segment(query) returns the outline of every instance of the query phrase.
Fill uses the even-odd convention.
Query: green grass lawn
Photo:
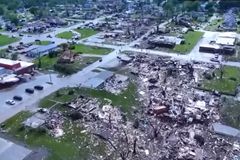
[[[90,64],[95,62],[100,59],[97,57],[81,57],[80,60],[75,61],[74,63],[68,64],[60,64],[67,70],[63,70],[62,67],[58,71],[57,66],[55,69],[54,65],[57,64],[58,57],[55,57],[51,58],[47,55],[42,57],[41,58],[41,69],[44,70],[55,70],[59,72],[59,73],[66,74],[72,74],[77,72],[81,70]],[[39,59],[36,59],[34,62],[37,67],[38,67],[39,61]]]
[[[220,109],[221,116],[224,123],[230,126],[240,129],[240,102],[235,100],[234,99],[229,97],[227,98],[228,97],[223,97],[221,101],[222,105]]]
[[[58,38],[67,39],[72,39],[73,35],[74,34],[70,31],[65,31],[67,32],[63,32],[58,34],[57,35]]]
[[[81,39],[87,38],[98,33],[99,32],[93,29],[89,29],[85,28],[87,29],[75,29],[75,31],[81,34]]]
[[[46,56],[44,56],[40,57],[41,61],[41,69],[46,70],[52,70],[53,69],[53,65],[56,64],[57,60],[57,57],[50,58],[47,54]],[[34,62],[37,68],[39,65],[38,66],[39,63],[39,59],[36,59]]]
[[[77,53],[88,54],[104,55],[105,55],[111,52],[112,50],[112,49],[97,47],[93,46],[89,46],[81,44],[77,44],[73,50],[73,52]]]
[[[218,69],[215,71],[216,77],[211,80],[207,80],[205,79],[202,84],[202,87],[206,89],[212,90],[216,90],[223,93],[230,94],[235,94],[235,92],[237,87],[240,83],[240,69],[235,67],[225,66],[223,68],[223,77],[224,78],[220,79],[220,69]]]
[[[82,159],[82,160],[90,158],[91,150],[100,155],[104,155],[105,144],[101,143],[95,146],[90,143],[90,136],[85,133],[80,133],[83,129],[79,127],[74,123],[70,122],[71,121],[65,119],[64,128],[65,135],[59,139],[56,139],[50,136],[46,133],[39,132],[38,130],[30,129],[23,129],[21,123],[32,115],[28,112],[20,112],[20,113],[5,122],[4,121],[5,126],[4,129],[8,130],[8,134],[16,138],[16,139],[25,143],[30,147],[36,148],[37,147],[43,147],[47,149],[50,153],[49,157],[47,157],[47,160],[78,160]]]
[[[130,115],[133,109],[132,107],[137,105],[137,100],[136,102],[137,94],[137,90],[135,84],[131,83],[130,83],[127,90],[123,91],[121,94],[117,95],[110,93],[104,90],[98,90],[86,88],[79,88],[81,89],[72,88],[62,89],[52,94],[51,94],[42,100],[41,99],[39,107],[48,108],[54,105],[54,104],[51,100],[57,101],[63,103],[69,102],[70,101],[77,97],[79,94],[86,95],[92,97],[98,98],[102,103],[106,103],[105,98],[111,100],[113,105],[115,106],[119,106],[122,110],[124,112]],[[74,90],[75,92],[75,94],[73,95],[69,95],[69,90]]]
[[[223,19],[217,19],[213,20],[210,24],[211,25],[208,25],[205,29],[205,30],[212,31],[217,31],[218,27],[219,26],[223,23]]]
[[[2,46],[10,44],[14,42],[18,41],[18,38],[14,38],[4,35],[0,35],[0,46]]]
[[[185,44],[176,45],[173,50],[180,53],[184,54],[190,52],[195,46],[199,40],[203,35],[204,34],[203,32],[195,31],[190,31],[184,35],[185,43]]]
[[[39,41],[32,43],[35,45],[44,45],[42,46],[47,45],[51,44],[51,41]]]
[[[26,119],[32,115],[28,112],[21,112],[4,123],[4,129],[8,130],[8,134],[14,137],[18,140],[27,144],[31,148],[42,147],[47,148],[50,154],[47,160],[82,160],[89,159],[92,152],[96,153],[99,155],[105,155],[105,145],[102,141],[97,145],[90,143],[90,137],[89,133],[82,133],[83,128],[75,123],[65,118],[64,129],[65,135],[59,139],[55,139],[50,136],[46,133],[40,132],[38,130],[30,129],[24,129],[21,124]],[[121,107],[124,112],[129,113],[132,111],[132,106],[136,106],[136,86],[132,83],[130,83],[128,89],[119,95],[115,95],[101,90],[88,89],[84,88],[69,88],[61,89],[55,93],[51,94],[40,101],[39,107],[43,107],[48,108],[56,103],[50,100],[58,101],[63,103],[68,102],[75,98],[81,94],[84,95],[98,98],[103,104],[107,102],[105,98],[112,100],[113,105]],[[66,111],[68,108],[60,105],[55,108],[61,111]],[[69,90],[74,90],[74,94],[69,94]]]

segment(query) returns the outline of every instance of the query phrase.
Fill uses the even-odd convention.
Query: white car
[[[11,105],[15,105],[15,101],[13,100],[8,100],[7,99],[6,104]]]

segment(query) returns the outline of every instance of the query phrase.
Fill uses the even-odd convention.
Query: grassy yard
[[[119,106],[122,110],[124,112],[129,114],[130,115],[133,109],[132,106],[136,106],[137,105],[136,96],[136,92],[137,92],[135,84],[131,83],[130,83],[127,90],[118,95],[115,95],[104,90],[98,90],[86,88],[79,88],[81,89],[72,88],[62,89],[52,94],[51,94],[42,100],[40,102],[40,107],[47,108],[48,108],[54,105],[55,104],[52,100],[64,103],[68,102],[75,98],[80,94],[92,97],[98,98],[102,103],[106,103],[105,99],[109,99],[111,100],[113,105],[115,106]],[[70,90],[74,90],[75,92],[75,94],[74,95],[70,95],[68,94]]]
[[[51,44],[51,41],[39,41],[32,43],[35,45],[44,45],[42,46],[47,45]]]
[[[73,52],[77,53],[86,54],[92,54],[101,55],[105,55],[111,52],[112,50],[112,49],[97,47],[93,46],[89,46],[81,44],[77,44],[73,50]]]
[[[100,59],[97,57],[81,57],[80,60],[75,61],[74,63],[68,64],[61,64],[62,67],[60,68],[65,68],[66,70],[59,69],[58,71],[57,66],[55,69],[54,65],[57,64],[58,57],[55,57],[51,58],[47,55],[42,57],[41,58],[41,69],[44,70],[55,70],[59,72],[59,73],[66,74],[72,74],[77,72],[81,70],[90,64],[94,63],[95,62]],[[39,61],[37,58],[34,63],[38,68]]]
[[[104,155],[104,151],[105,147],[103,143],[99,143],[98,145],[91,144],[89,135],[80,131],[84,130],[80,127],[79,127],[74,123],[70,122],[69,120],[65,120],[64,129],[65,135],[59,139],[56,139],[50,136],[46,133],[38,131],[39,130],[29,129],[29,130],[22,128],[21,123],[28,118],[31,114],[27,112],[20,112],[20,113],[5,122],[4,121],[5,126],[4,129],[8,130],[8,134],[16,138],[16,139],[25,143],[30,147],[36,148],[37,147],[43,147],[47,149],[50,153],[49,157],[47,157],[47,160],[80,160],[89,159],[91,154],[91,150],[100,155]]]
[[[58,38],[67,39],[72,39],[73,35],[74,34],[70,31],[65,31],[67,32],[63,32],[58,34],[57,35]]]
[[[188,33],[184,35],[185,43],[185,44],[176,45],[173,50],[180,53],[185,54],[191,51],[195,46],[199,40],[203,35],[204,34],[203,32],[195,31],[192,31],[188,32]]]
[[[57,61],[57,57],[50,58],[48,55],[40,57],[41,59],[41,69],[46,70],[52,70],[53,69],[53,65],[56,64]],[[34,62],[37,67],[39,66],[39,59],[36,59]]]
[[[46,133],[38,131],[40,130],[28,129],[24,129],[21,124],[26,119],[32,115],[28,112],[21,112],[4,123],[4,129],[8,130],[8,134],[12,136],[18,140],[27,144],[31,148],[42,147],[47,148],[50,154],[47,160],[80,160],[91,159],[90,155],[94,152],[96,156],[96,154],[100,156],[105,154],[105,146],[104,142],[100,141],[97,145],[91,143],[89,134],[81,132],[84,129],[80,125],[65,118],[64,127],[64,136],[59,139],[54,139]],[[97,90],[82,88],[68,88],[62,89],[48,96],[41,100],[39,107],[43,107],[48,108],[55,104],[52,100],[62,102],[62,103],[70,101],[81,94],[84,95],[98,98],[103,104],[106,103],[106,99],[110,99],[114,105],[121,107],[122,110],[127,113],[132,113],[132,106],[136,106],[136,86],[130,82],[128,89],[121,94],[117,95],[112,94],[105,91]],[[62,111],[66,111],[66,108],[60,105],[56,109]],[[75,90],[73,94],[69,94],[71,90]]]
[[[2,46],[10,44],[14,42],[18,41],[18,38],[13,38],[5,35],[1,35],[0,33],[0,46]]]
[[[93,29],[89,29],[85,28],[87,29],[75,29],[75,31],[81,34],[81,39],[87,38],[98,33],[99,32]]]
[[[222,106],[220,110],[220,111],[222,118],[223,122],[226,124],[236,128],[240,129],[240,102],[235,100],[232,98],[223,97],[221,103],[222,101]]]
[[[216,19],[212,21],[205,29],[205,30],[212,31],[217,31],[218,27],[219,26],[223,23],[223,19]]]
[[[220,79],[220,69],[218,69],[215,71],[216,77],[211,80],[207,80],[205,79],[202,84],[202,87],[209,90],[215,90],[221,92],[221,93],[232,94],[234,95],[237,87],[240,83],[240,69],[235,67],[225,66],[223,68],[223,77],[224,78]]]

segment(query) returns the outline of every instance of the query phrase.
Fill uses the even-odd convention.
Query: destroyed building
[[[203,73],[208,66],[207,64],[195,64],[173,60],[167,57],[159,57],[144,55],[130,55],[132,61],[125,66],[136,79],[139,104],[135,109],[132,116],[133,120],[127,119],[117,106],[112,106],[110,100],[108,104],[101,104],[97,99],[80,95],[74,102],[67,104],[80,117],[77,121],[85,126],[87,132],[92,133],[94,143],[101,141],[106,143],[107,154],[116,159],[135,160],[143,159],[154,160],[158,159],[163,160],[167,159],[171,160],[198,159],[232,159],[240,154],[240,148],[238,144],[234,139],[223,137],[219,134],[228,132],[219,131],[219,125],[215,125],[216,122],[220,122],[219,106],[220,98],[214,94],[201,91],[195,88],[199,80],[198,76]],[[114,76],[105,82],[115,84]],[[234,129],[234,133],[238,133]]]
[[[172,36],[159,36],[152,38],[148,40],[148,44],[149,44],[153,47],[154,45],[154,49],[156,47],[173,48],[175,47],[175,45],[183,44],[184,42],[184,40],[183,39]]]

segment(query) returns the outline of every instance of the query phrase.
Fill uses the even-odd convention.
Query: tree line
[[[0,16],[3,16],[4,18],[9,20],[16,25],[20,22],[19,21],[16,12],[19,9],[24,9],[22,8],[28,9],[32,8],[32,12],[35,9],[40,8],[44,10],[44,9],[48,7],[50,8],[58,4],[79,4],[84,2],[87,0],[0,0]]]

